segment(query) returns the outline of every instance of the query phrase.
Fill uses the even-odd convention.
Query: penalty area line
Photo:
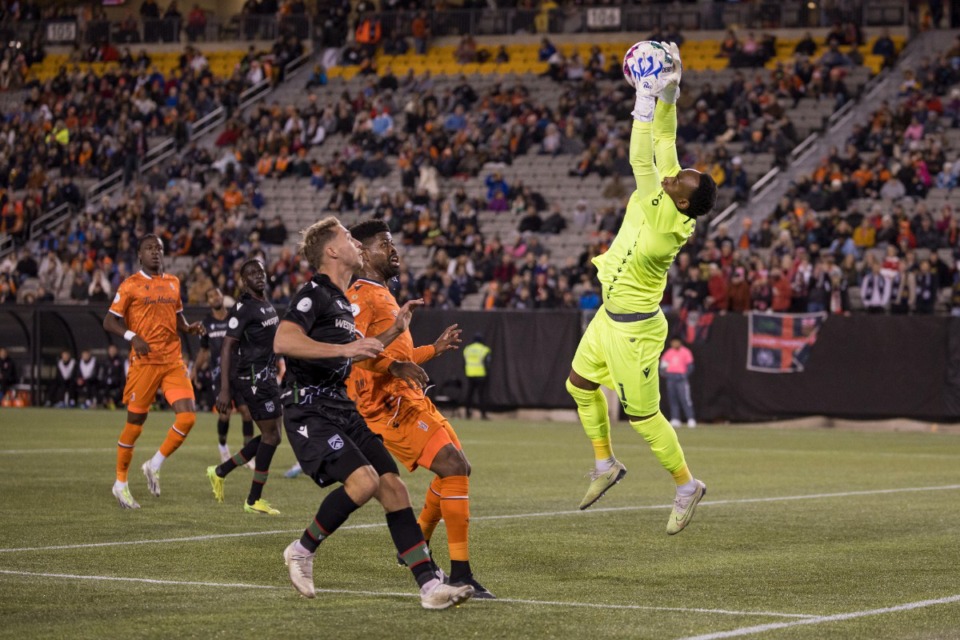
[[[121,541],[13,548],[0,548],[0,553],[18,553],[137,545],[194,542],[203,542],[227,538],[237,538],[284,534],[299,534],[303,529],[290,529],[216,534],[171,538]],[[940,486],[871,490],[755,498],[703,501],[699,506],[716,506],[810,500],[932,491],[960,490],[960,485],[944,485]],[[665,510],[673,508],[671,503],[663,505],[643,505],[619,507],[597,508],[585,510],[566,510],[480,516],[471,517],[472,522],[565,516],[569,515],[586,516],[594,514],[651,510]],[[342,526],[339,530],[357,530],[386,527],[386,523],[368,523]]]
[[[603,609],[650,611],[664,611],[684,613],[719,614],[731,616],[800,618],[804,619],[817,617],[803,614],[762,611],[738,611],[721,609],[669,607],[661,607],[645,605],[627,605],[558,601],[545,601],[529,599],[499,598],[492,603],[516,604],[540,606]],[[202,581],[188,581],[161,579],[69,574],[20,571],[0,569],[0,575],[23,577],[85,581],[139,583],[143,584],[180,587],[185,586],[265,590],[288,590],[292,587],[286,587],[245,583],[226,583]],[[379,597],[419,597],[416,592],[385,592],[362,590],[330,589],[316,589],[317,593]]]
[[[913,610],[940,605],[960,603],[960,594],[942,598],[919,601],[888,607],[844,613],[826,616],[819,616],[801,620],[772,623],[682,638],[681,640],[721,640],[727,638],[734,638],[805,625],[812,625],[836,622]]]

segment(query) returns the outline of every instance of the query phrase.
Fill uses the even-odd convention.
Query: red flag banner
[[[769,373],[784,373],[801,372],[810,357],[819,329],[827,317],[826,313],[781,314],[749,312],[747,370]]]

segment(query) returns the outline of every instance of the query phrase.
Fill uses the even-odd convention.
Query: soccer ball
[[[634,88],[638,88],[638,82],[648,89],[654,89],[661,76],[672,72],[676,63],[672,55],[661,43],[654,41],[642,41],[633,45],[626,53],[623,60],[623,74],[626,81]]]

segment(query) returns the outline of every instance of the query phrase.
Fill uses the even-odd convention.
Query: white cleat
[[[226,463],[231,457],[231,453],[230,455],[229,449],[220,449],[219,451],[220,455],[221,463]]]
[[[688,419],[686,425],[688,428],[693,429],[697,427],[697,423],[696,420],[692,419]]]
[[[674,535],[680,532],[692,521],[696,508],[706,493],[707,488],[702,481],[696,479],[697,487],[694,493],[688,496],[684,496],[677,494],[674,501],[674,506],[667,524],[667,534]]]
[[[673,419],[669,422],[671,422],[671,426],[675,429],[680,427],[681,423],[679,419]]]
[[[315,598],[316,594],[315,586],[313,580],[313,564],[314,554],[304,555],[296,550],[296,540],[286,547],[283,553],[284,561],[288,568],[291,581],[295,589],[303,596],[309,598]]]
[[[160,486],[160,471],[152,469],[149,460],[142,465],[141,470],[146,478],[149,492],[156,497],[160,497],[161,493]]]
[[[114,485],[112,492],[114,496],[118,501],[120,507],[124,509],[139,509],[140,505],[133,498],[128,486],[120,487]]]
[[[471,598],[475,592],[473,586],[469,585],[455,586],[449,584],[445,584],[437,580],[433,586],[425,590],[421,590],[421,604],[424,609],[441,610],[457,605]]]

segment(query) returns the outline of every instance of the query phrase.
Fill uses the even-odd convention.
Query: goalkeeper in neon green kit
[[[676,147],[676,107],[681,71],[678,47],[665,44],[659,48],[665,62],[657,76],[652,75],[653,64],[632,69],[632,82],[637,88],[630,147],[630,160],[638,187],[629,200],[623,224],[609,250],[595,260],[602,289],[603,303],[580,341],[566,386],[577,405],[579,417],[595,451],[595,469],[580,508],[585,510],[625,476],[626,468],[613,456],[606,399],[599,388],[601,384],[615,390],[634,430],[642,435],[663,467],[672,475],[677,486],[674,508],[667,525],[667,534],[679,533],[690,521],[707,488],[691,475],[674,429],[660,411],[658,363],[668,333],[667,322],[659,307],[667,281],[667,272],[681,247],[694,232],[696,219],[709,213],[716,202],[717,185],[709,175],[680,167]]]

